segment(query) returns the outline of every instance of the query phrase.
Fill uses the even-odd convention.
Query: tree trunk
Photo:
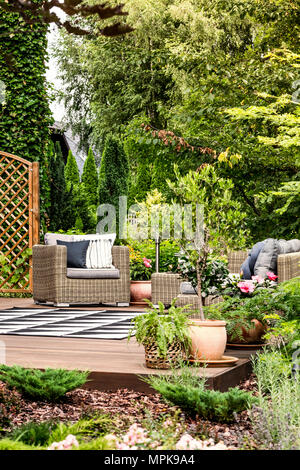
[[[204,268],[200,269],[200,259],[198,258],[196,266],[197,278],[197,288],[198,302],[198,306],[200,317],[201,320],[205,320],[203,308],[202,293],[201,282],[202,284],[202,273],[203,269]]]

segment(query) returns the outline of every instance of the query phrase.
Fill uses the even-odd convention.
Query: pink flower
[[[246,293],[252,293],[254,291],[255,287],[253,282],[249,280],[245,280],[247,281],[240,282],[236,285],[240,288],[241,292]]]
[[[143,258],[144,265],[148,268],[151,268],[152,267],[151,263],[151,259]]]
[[[53,442],[49,448],[48,446],[48,450],[70,450],[74,447],[72,446],[78,447],[79,445],[77,440],[75,436],[70,434],[70,435],[67,436],[65,440],[58,442]]]
[[[262,284],[264,282],[264,278],[258,275],[256,276],[252,276],[252,281],[259,283],[257,284]]]
[[[279,277],[272,272],[267,272],[266,274],[269,279],[269,280],[273,281],[277,281],[275,280]]]

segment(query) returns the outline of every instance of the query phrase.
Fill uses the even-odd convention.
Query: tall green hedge
[[[46,67],[45,63],[47,54],[46,50],[47,46],[47,25],[41,24],[27,25],[17,13],[7,13],[0,8],[0,80],[5,84],[5,100],[0,103],[0,150],[15,154],[30,161],[38,161],[40,165],[41,193],[41,210],[45,211],[49,202],[49,190],[47,170],[47,159],[49,148],[50,135],[49,126],[52,121],[48,100],[45,76]]]

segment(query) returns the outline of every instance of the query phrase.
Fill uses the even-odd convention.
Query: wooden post
[[[40,239],[40,196],[39,173],[39,162],[33,162],[32,167],[32,205],[33,221],[32,229],[33,233],[32,238],[32,244],[34,245],[39,243]]]
[[[39,185],[39,165],[37,162],[33,162],[31,167],[29,170],[30,174],[29,179],[29,192],[30,190],[29,203],[30,219],[29,228],[29,247],[31,250],[34,245],[39,243],[40,235],[39,237],[40,227],[40,208]],[[33,288],[32,273],[32,256],[30,256],[29,263],[29,281],[30,291],[32,292]]]

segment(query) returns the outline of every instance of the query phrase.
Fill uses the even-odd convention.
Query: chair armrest
[[[173,299],[177,297],[180,293],[180,285],[182,280],[179,274],[169,273],[153,273],[151,279],[152,283],[152,302],[156,305],[159,301],[166,305],[170,305]]]
[[[277,266],[278,282],[283,282],[292,278],[300,276],[300,252],[296,252],[294,253],[282,254],[278,256],[277,262]]]
[[[40,282],[46,276],[47,278],[52,277],[52,278],[65,277],[67,273],[67,247],[58,245],[34,245],[32,252],[33,274],[33,281]]]
[[[240,250],[240,251],[229,252],[228,255],[228,268],[230,273],[240,273],[240,270],[241,266],[246,259],[248,255],[248,251],[244,251]]]
[[[48,300],[50,301],[56,298],[63,289],[67,279],[67,247],[58,245],[34,245],[32,251],[33,279],[33,295],[35,300]]]
[[[126,246],[113,246],[112,251],[112,257],[113,265],[120,271],[120,275],[123,276],[125,275],[129,277],[130,273],[129,248]]]

